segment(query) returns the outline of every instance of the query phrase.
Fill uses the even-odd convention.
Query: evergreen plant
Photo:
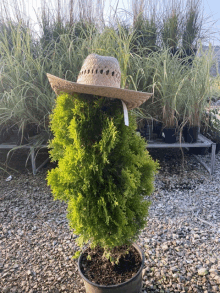
[[[50,153],[52,160],[58,162],[57,167],[49,171],[47,178],[48,183],[51,187],[54,198],[68,203],[68,216],[69,224],[75,234],[79,235],[77,240],[80,246],[89,242],[92,248],[99,246],[111,254],[113,248],[131,244],[137,237],[140,231],[145,226],[150,202],[145,198],[152,193],[154,177],[159,164],[153,160],[146,149],[146,141],[136,134],[136,120],[129,112],[129,126],[125,127],[121,100],[81,94],[70,95],[63,94],[57,97],[56,105],[51,116],[51,127],[54,137],[50,142]]]

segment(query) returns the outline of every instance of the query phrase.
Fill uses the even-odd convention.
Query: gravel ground
[[[183,159],[180,151],[173,149],[171,150],[151,150],[152,157],[160,161],[161,169],[155,180],[155,191],[151,197],[152,204],[150,208],[148,224],[140,236],[138,243],[144,251],[146,257],[143,275],[143,292],[202,292],[206,293],[220,292],[220,153],[216,157],[215,174],[212,176],[196,161],[194,157],[185,153]],[[66,217],[66,204],[54,201],[49,188],[46,184],[45,180],[47,169],[53,166],[49,165],[35,176],[31,174],[30,162],[24,169],[24,162],[26,158],[24,151],[20,151],[12,158],[7,170],[12,176],[12,180],[6,181],[8,174],[0,170],[0,284],[0,292],[78,292],[85,292],[84,286],[77,270],[77,261],[70,259],[77,249],[75,242],[75,236],[69,229]],[[4,162],[6,153],[0,149],[0,162]],[[209,154],[200,158],[208,161],[211,155]],[[17,169],[19,165],[19,174],[10,168]]]

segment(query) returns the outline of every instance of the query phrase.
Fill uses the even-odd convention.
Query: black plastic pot
[[[10,135],[7,129],[8,128],[3,128],[1,129],[0,127],[0,144],[3,143],[7,142],[10,138]]]
[[[150,140],[152,135],[152,125],[151,121],[145,120],[140,128],[138,128],[138,131],[142,134],[140,135],[148,140]]]
[[[216,154],[218,154],[220,150],[220,143],[216,143]],[[210,147],[210,151],[211,153],[211,149]]]
[[[184,142],[187,142],[187,135],[188,127],[186,126],[184,126],[182,132],[182,137],[184,138]]]
[[[199,128],[198,126],[193,126],[195,127],[186,127],[183,132],[183,134],[185,142],[189,143],[193,143],[197,142],[198,138]]]
[[[158,138],[162,138],[162,128],[163,124],[160,122],[157,121],[154,123],[153,132],[156,133]]]
[[[142,263],[140,268],[136,275],[129,280],[123,283],[116,285],[108,285],[110,286],[100,285],[96,284],[88,280],[83,274],[81,268],[83,253],[80,256],[78,262],[78,266],[79,272],[84,282],[86,290],[86,293],[136,293],[140,293],[142,288],[142,272],[144,265],[144,255],[142,250],[135,244],[133,244],[134,248],[138,251],[141,257]]]
[[[165,138],[164,139],[165,143],[171,144],[176,142],[176,129],[174,128],[164,128],[163,130]]]

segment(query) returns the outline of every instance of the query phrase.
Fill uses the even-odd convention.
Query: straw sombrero
[[[129,110],[138,107],[152,96],[152,93],[133,91],[135,90],[121,89],[120,87],[121,77],[121,73],[119,64],[117,59],[113,57],[106,56],[102,56],[95,54],[89,54],[85,60],[78,76],[77,82],[73,82],[62,79],[50,74],[47,74],[50,83],[52,88],[58,96],[61,92],[66,93],[72,94],[77,93],[81,93],[113,98],[121,99],[126,105]]]

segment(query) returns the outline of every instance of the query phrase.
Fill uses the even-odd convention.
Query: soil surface
[[[136,249],[133,246],[128,249],[128,253],[120,258],[118,264],[114,264],[110,262],[107,258],[103,257],[104,250],[101,248],[97,248],[93,250],[89,248],[87,249],[82,258],[82,263],[81,268],[82,272],[86,278],[90,281],[99,285],[116,285],[127,281],[136,275],[139,270],[141,266],[141,259],[140,255]]]

